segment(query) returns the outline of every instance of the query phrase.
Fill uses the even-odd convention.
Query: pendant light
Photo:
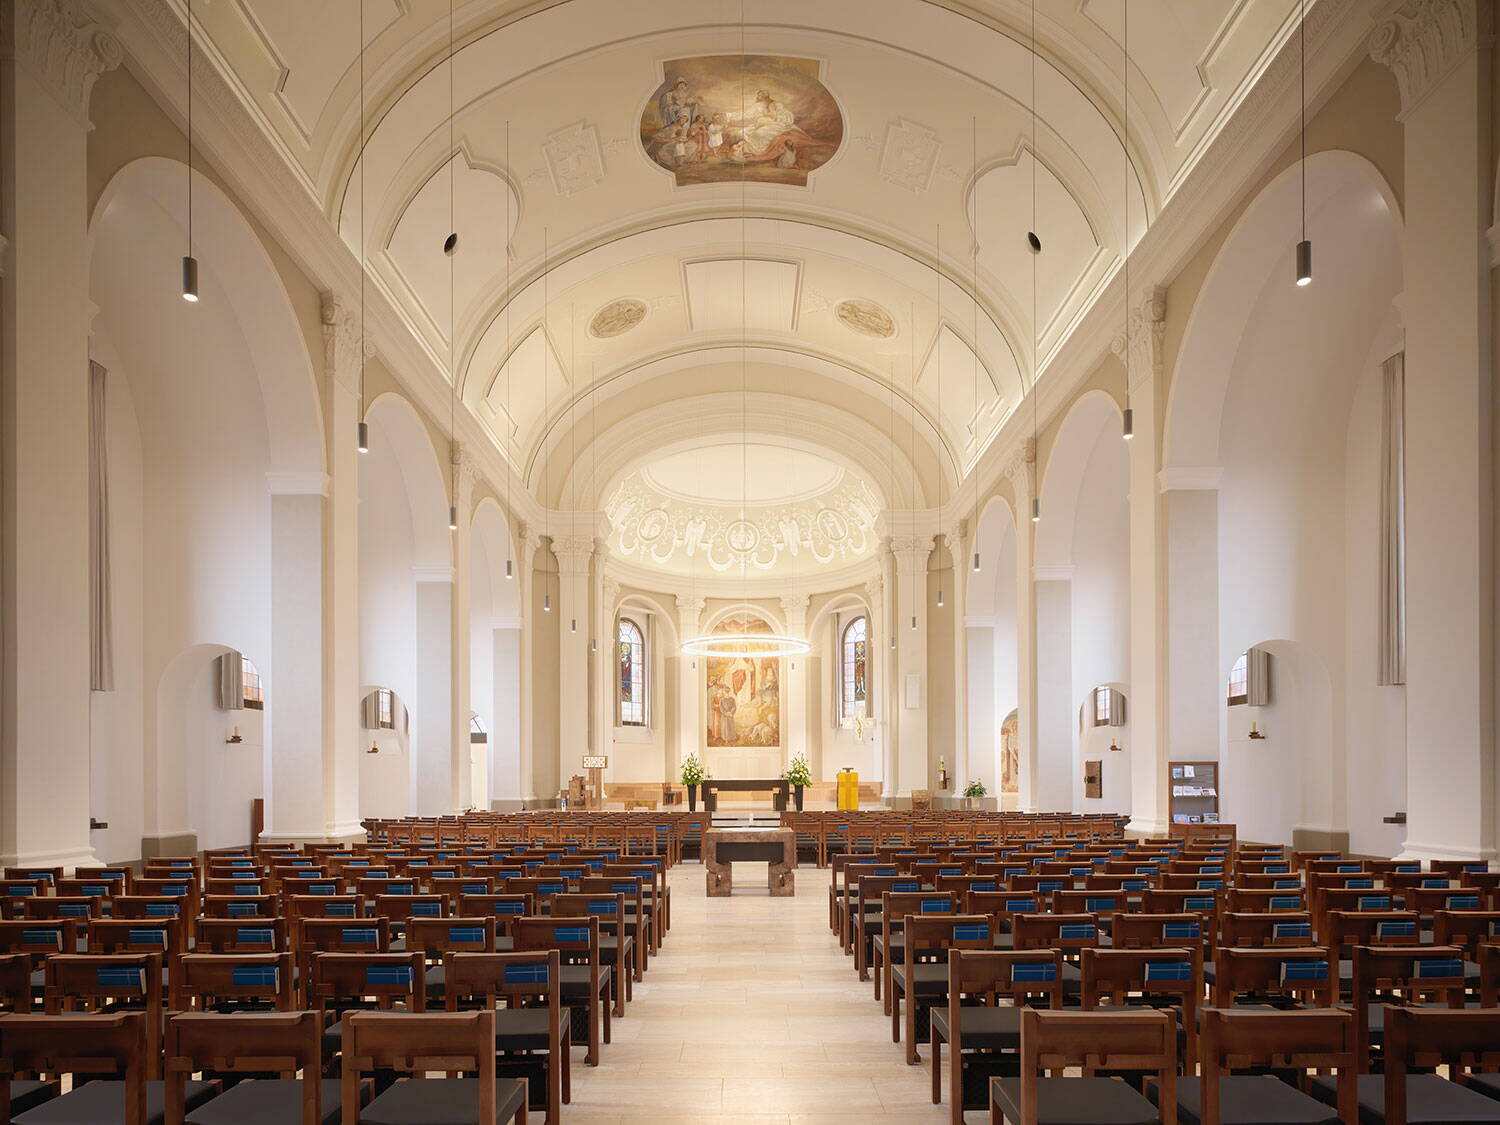
[[[890,449],[889,458],[891,484],[889,498],[893,511],[896,491],[896,459],[895,430],[897,422],[896,394],[895,387],[896,378],[894,362],[892,359],[889,374],[890,408],[890,423],[888,432]],[[897,647],[896,628],[894,622],[895,596],[896,590],[892,590],[892,617],[889,641],[889,649],[894,652]],[[914,341],[916,329],[915,303],[913,301],[910,308],[910,319],[912,343],[910,345],[914,352]]]
[[[576,396],[572,396],[568,411],[569,457],[569,477],[573,480],[572,497],[568,511],[577,512],[576,433]],[[576,348],[576,304],[570,304],[569,333],[569,349],[570,383],[577,380]],[[570,633],[577,634],[576,607],[578,603],[577,590],[577,567],[570,573],[569,590],[574,614],[570,619]]]
[[[541,325],[543,352],[543,405],[544,427],[549,412],[548,391],[548,350],[550,346],[547,330],[547,318],[549,303],[550,261],[550,240],[548,228],[544,227],[543,298],[543,309]],[[549,460],[546,455],[544,438],[541,452],[543,459],[543,501],[544,535],[549,541],[549,550],[551,545],[550,528],[550,499],[547,488],[550,477]],[[551,612],[550,585],[552,580],[544,577],[543,612]]]
[[[448,203],[450,232],[445,240],[443,249],[448,258],[449,290],[449,319],[448,350],[450,373],[450,473],[451,499],[448,524],[450,532],[458,532],[458,511],[457,507],[459,464],[461,453],[456,426],[457,410],[457,345],[454,332],[456,293],[454,252],[457,246],[454,199],[455,152],[454,145],[454,55],[453,0],[449,2],[449,46],[448,67],[450,112],[449,117]]]
[[[1037,260],[1043,245],[1036,231],[1036,167],[1039,159],[1037,137],[1036,86],[1037,41],[1036,34],[1036,2],[1031,0],[1030,64],[1031,169],[1031,229],[1028,233],[1028,243],[1032,252],[1032,320],[1031,393],[1033,408],[1033,437],[1032,441],[1033,459],[1036,455],[1038,428],[1037,379],[1038,375],[1037,276]],[[1039,493],[1031,498],[1031,521],[1036,524],[1042,519]]]
[[[1123,326],[1123,361],[1125,369],[1125,392],[1122,419],[1122,438],[1128,441],[1133,439],[1133,411],[1131,405],[1130,353],[1130,306],[1129,265],[1131,253],[1129,191],[1130,180],[1128,76],[1129,72],[1128,29],[1128,12],[1129,0],[1123,0],[1123,28],[1122,41],[1123,59],[1122,102],[1124,139],[1122,143],[1124,176],[1122,181],[1124,222],[1123,275],[1123,303],[1124,307]]]
[[[1296,283],[1300,288],[1309,285],[1312,280],[1312,245],[1307,236],[1306,159],[1306,60],[1305,47],[1306,25],[1306,0],[1302,0],[1299,27],[1300,67],[1300,155],[1301,239],[1296,248]]]
[[[364,14],[365,0],[358,0],[360,133],[357,157],[359,161],[360,283],[360,331],[357,411],[359,420],[357,424],[357,451],[362,454],[369,452],[369,430],[365,417],[366,315],[366,286],[367,236],[365,179],[366,107],[365,56],[366,48]]]
[[[197,303],[199,299],[198,282],[198,263],[193,254],[193,233],[192,114],[193,94],[192,71],[193,53],[192,49],[193,29],[192,0],[187,1],[186,49],[187,76],[186,155],[187,181],[187,253],[182,259],[182,298],[189,303]]]

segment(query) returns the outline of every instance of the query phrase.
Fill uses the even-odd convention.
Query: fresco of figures
[[[809,173],[827,163],[843,140],[843,118],[833,96],[818,78],[818,60],[766,55],[717,55],[667,61],[663,81],[649,99],[641,117],[641,143],[652,162],[674,174],[677,185],[747,181],[806,187]]]
[[[780,740],[779,659],[742,655],[709,657],[706,661],[707,746],[712,747],[779,747]],[[725,619],[713,631],[717,634],[771,634],[771,626],[761,618],[745,616]]]

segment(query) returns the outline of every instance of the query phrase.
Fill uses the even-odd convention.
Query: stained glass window
[[[849,622],[842,633],[840,670],[841,690],[841,711],[844,718],[868,714],[867,676],[868,668],[868,656],[867,619],[863,615]]]
[[[632,620],[621,617],[618,623],[618,720],[621,726],[646,726],[645,646],[642,631]]]

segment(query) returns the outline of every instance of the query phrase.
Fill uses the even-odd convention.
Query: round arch
[[[394,392],[385,392],[376,397],[366,411],[366,421],[370,424],[372,448],[365,458],[382,456],[381,445],[388,449],[399,467],[409,503],[414,547],[413,563],[417,567],[449,567],[453,566],[452,537],[447,525],[448,494],[440,461],[426,427],[414,406],[403,396]]]

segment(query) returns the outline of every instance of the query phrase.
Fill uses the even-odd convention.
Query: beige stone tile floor
[[[672,870],[673,928],[620,1020],[597,1068],[587,1067],[575,1056],[572,1104],[564,1108],[564,1123],[697,1122],[742,1125],[850,1125],[861,1120],[890,1125],[936,1125],[950,1121],[948,1107],[932,1105],[926,1046],[921,1067],[906,1067],[900,1047],[890,1041],[889,1022],[827,927],[828,871],[805,865],[797,868],[795,898],[770,898],[761,863],[735,866],[736,893],[729,899],[707,899],[702,866],[687,861]],[[987,1120],[987,1114],[970,1111],[970,1125]]]

